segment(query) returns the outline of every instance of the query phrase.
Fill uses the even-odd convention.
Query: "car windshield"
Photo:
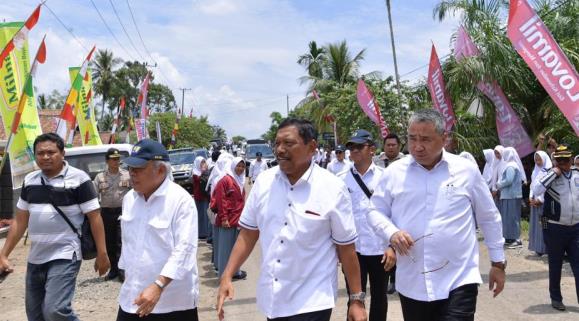
[[[262,153],[262,157],[267,158],[272,158],[274,157],[273,152],[270,146],[264,144],[262,145],[249,145],[246,150],[246,157],[251,158],[255,158],[257,152],[261,152]]]
[[[196,156],[196,154],[192,152],[186,152],[184,153],[173,153],[169,154],[170,160],[171,165],[192,164],[194,163],[194,160]]]

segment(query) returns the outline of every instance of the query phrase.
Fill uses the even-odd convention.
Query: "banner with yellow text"
[[[19,101],[25,81],[28,75],[30,68],[30,64],[28,43],[27,38],[21,49],[16,48],[9,53],[0,69],[0,113],[6,134],[10,133],[12,123],[17,110]],[[12,142],[9,150],[13,187],[20,188],[24,179],[25,175],[35,169],[35,165],[33,149],[33,143],[36,137],[42,133],[35,99],[28,99],[23,110],[17,134],[12,138]],[[17,31],[23,26],[23,22],[14,22],[10,23],[0,23],[0,48],[4,47],[12,38]]]
[[[90,69],[87,70],[87,75],[83,80],[82,86],[79,93],[76,105],[76,118],[81,136],[82,144],[85,145],[98,145],[102,144],[98,130],[94,113],[94,109],[92,101],[92,78]],[[72,85],[76,76],[80,72],[80,67],[69,67],[69,73]]]

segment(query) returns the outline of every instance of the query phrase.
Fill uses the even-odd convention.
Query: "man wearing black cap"
[[[251,179],[251,183],[254,183],[258,176],[260,174],[264,171],[268,169],[266,162],[262,160],[262,153],[257,151],[256,155],[256,159],[251,162],[250,165],[249,172],[249,176]]]
[[[373,164],[372,159],[376,149],[372,135],[364,130],[357,130],[345,145],[350,151],[350,157],[353,162],[353,166],[339,173],[338,177],[345,182],[352,201],[352,206],[358,238],[355,243],[355,247],[360,267],[362,291],[366,292],[368,280],[370,284],[371,299],[369,313],[369,321],[385,321],[388,307],[387,291],[388,283],[388,272],[395,264],[396,256],[393,250],[388,247],[388,243],[384,241],[374,232],[367,219],[372,194],[377,185],[383,178],[385,170]],[[350,291],[349,283],[347,284],[348,294]]]
[[[346,170],[352,165],[349,161],[345,159],[345,152],[346,148],[342,145],[338,145],[335,150],[336,158],[329,163],[327,167],[327,170],[336,175],[341,172]]]
[[[118,149],[114,148],[110,148],[105,155],[107,170],[100,173],[95,177],[94,182],[95,187],[99,195],[99,200],[101,207],[101,213],[105,230],[105,236],[107,251],[111,265],[111,269],[105,278],[107,280],[112,280],[118,277],[123,281],[123,274],[119,273],[118,262],[120,254],[121,240],[120,222],[119,217],[122,211],[122,201],[124,196],[130,189],[130,182],[128,170],[120,169],[120,161],[121,155]]]
[[[549,289],[552,308],[563,311],[566,309],[563,300],[560,287],[563,256],[567,254],[574,275],[577,298],[579,302],[579,169],[572,167],[572,151],[565,145],[559,145],[553,154],[556,164],[533,188],[533,194],[538,195],[544,193],[543,216],[547,221],[543,231],[548,254],[549,266]]]
[[[133,189],[127,193],[123,201],[123,212],[121,217],[122,237],[123,246],[118,267],[125,270],[125,281],[120,289],[117,321],[136,320],[198,320],[197,312],[198,292],[198,276],[196,258],[198,235],[197,211],[193,199],[187,191],[172,181],[171,168],[167,151],[159,142],[146,138],[134,146],[130,156],[122,161],[128,165]]]

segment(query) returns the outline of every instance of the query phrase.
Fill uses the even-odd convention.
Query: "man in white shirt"
[[[264,171],[268,169],[266,162],[262,160],[262,153],[257,151],[256,155],[256,159],[251,162],[250,165],[249,172],[249,176],[251,179],[251,183],[254,183],[258,176],[260,174]]]
[[[401,142],[399,137],[395,133],[390,133],[384,138],[384,142],[383,146],[384,152],[374,158],[373,160],[375,164],[383,168],[388,167],[391,163],[406,156],[400,152],[401,148]]]
[[[138,320],[198,320],[197,310],[198,294],[198,276],[196,258],[198,236],[197,211],[193,200],[189,193],[172,181],[168,152],[160,143],[150,139],[144,139],[134,146],[130,156],[122,161],[128,165],[133,188],[123,199],[123,211],[120,218],[122,230],[122,250],[118,268],[125,269],[125,280],[119,294],[119,307],[117,321]]]
[[[489,289],[493,290],[495,298],[504,288],[506,260],[504,255],[501,218],[483,178],[475,165],[463,158],[446,152],[443,148],[447,136],[442,115],[433,109],[423,109],[415,112],[409,120],[408,140],[411,157],[406,157],[391,164],[373,194],[368,218],[376,233],[391,244],[397,253],[396,289],[399,293],[405,321],[450,320],[474,320],[478,290],[478,284],[482,283],[479,268],[479,248],[475,227],[475,217],[482,232],[492,261],[489,276]]]
[[[351,166],[351,162],[345,159],[345,152],[346,148],[342,145],[338,145],[335,150],[335,152],[336,158],[329,163],[327,167],[327,170],[336,175],[341,172],[346,170]]]
[[[361,272],[361,289],[365,292],[367,282],[369,277],[370,284],[371,298],[369,316],[369,321],[385,321],[388,307],[387,295],[388,281],[388,271],[394,266],[396,257],[393,249],[388,247],[388,243],[377,236],[368,223],[367,216],[369,209],[371,195],[384,174],[384,169],[373,164],[372,159],[376,149],[372,135],[365,130],[357,130],[349,140],[346,145],[351,152],[351,157],[354,163],[352,167],[339,173],[338,177],[344,180],[352,200],[353,210],[358,238],[356,242],[356,250]]]
[[[312,156],[315,151],[317,133],[310,121],[288,118],[281,122],[276,136],[275,149],[279,165],[263,173],[256,181],[247,200],[239,222],[241,230],[221,280],[217,301],[217,310],[220,321],[224,318],[223,303],[226,298],[232,299],[234,289],[230,279],[248,257],[259,239],[261,247],[262,260],[257,290],[257,305],[270,321],[329,321],[337,296],[337,265],[339,257],[351,291],[350,299],[349,320],[366,320],[364,301],[365,294],[361,291],[359,267],[354,244],[357,238],[352,211],[352,205],[346,186],[341,180],[312,162]]]

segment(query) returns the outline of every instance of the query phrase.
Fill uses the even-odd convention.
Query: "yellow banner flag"
[[[87,68],[87,77],[83,79],[83,83],[78,96],[75,111],[76,117],[80,132],[83,145],[101,145],[102,143],[98,130],[94,113],[91,70]],[[69,67],[69,73],[72,84],[80,70],[80,67]]]
[[[21,49],[15,48],[6,58],[0,72],[0,112],[6,135],[10,134],[13,119],[18,107],[19,100],[21,96],[24,84],[29,72],[30,66],[28,43],[26,38]],[[36,137],[42,133],[35,99],[28,99],[24,108],[17,134],[13,137],[9,150],[12,179],[14,188],[20,188],[26,174],[34,170],[35,166],[33,147],[33,143]],[[0,48],[3,48],[7,43],[22,26],[23,22],[13,22],[11,23],[0,23]]]

